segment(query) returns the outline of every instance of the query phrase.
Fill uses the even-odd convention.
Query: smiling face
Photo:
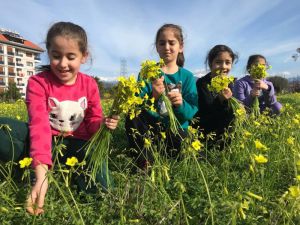
[[[76,39],[63,36],[57,36],[52,39],[50,47],[48,51],[48,54],[50,61],[51,70],[55,75],[61,83],[69,85],[74,84],[76,80],[81,64],[85,63],[87,58],[87,53],[81,53],[78,43]]]
[[[210,66],[212,76],[214,77],[214,76],[218,75],[217,72],[218,70],[221,74],[228,75],[232,67],[232,65],[233,61],[231,56],[229,52],[225,51],[221,52],[213,59],[213,60]]]
[[[178,54],[183,52],[183,44],[181,44],[176,36],[175,37],[174,29],[170,28],[163,30],[159,35],[156,42],[156,48],[158,53],[160,57],[164,60],[165,64],[174,63],[176,64]]]

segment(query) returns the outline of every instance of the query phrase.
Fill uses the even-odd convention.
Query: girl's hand
[[[156,99],[158,99],[159,98],[161,94],[165,92],[164,80],[164,76],[161,76],[163,77],[157,79],[152,82],[152,96]]]
[[[258,89],[267,90],[268,90],[269,87],[264,81],[256,79],[254,82],[254,87]]]
[[[109,118],[105,118],[105,124],[107,127],[108,128],[111,130],[117,129],[116,128],[119,121],[119,116],[117,115],[113,115],[113,116]]]
[[[48,179],[46,175],[46,174],[48,170],[48,166],[44,164],[40,164],[35,168],[36,182],[33,187],[32,186],[31,192],[27,199],[26,204],[26,208],[27,212],[33,215],[37,215],[45,213],[44,212],[43,205],[44,207],[44,202],[48,187]]]
[[[219,97],[221,101],[228,100],[232,97],[233,93],[232,95],[232,92],[230,88],[226,88],[219,93]]]
[[[174,105],[176,107],[178,107],[183,104],[182,94],[180,93],[178,89],[174,89],[170,91],[170,93],[169,91],[167,95],[170,100],[173,106]]]

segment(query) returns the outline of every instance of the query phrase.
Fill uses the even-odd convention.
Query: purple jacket
[[[246,76],[236,81],[234,85],[233,93],[234,97],[235,97],[242,102],[245,106],[250,107],[251,107],[254,99],[251,95],[250,93],[253,88],[254,84],[254,82],[249,75],[246,75]],[[269,86],[268,90],[263,90],[261,96],[257,97],[259,98],[259,102],[260,110],[262,111],[267,107],[271,109],[274,114],[278,114],[279,113],[282,106],[279,102],[277,102],[274,89],[273,83],[264,79],[262,80]]]

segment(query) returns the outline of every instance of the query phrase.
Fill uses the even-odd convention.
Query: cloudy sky
[[[107,1],[101,0],[25,0],[13,0],[7,1],[1,0],[0,28],[10,29],[19,32],[21,36],[45,48],[44,41],[48,28],[54,23],[60,21],[69,21],[81,25],[88,33],[90,50],[93,61],[83,67],[82,71],[92,75],[109,78],[117,77],[120,73],[121,58],[126,60],[128,74],[137,74],[139,70],[141,61],[148,59],[158,59],[154,44],[155,34],[159,27],[165,23],[174,23],[182,26],[185,37],[185,48],[184,52],[186,59],[185,67],[194,73],[205,70],[204,62],[207,53],[215,44],[226,44],[239,54],[239,60],[231,73],[237,77],[241,77],[245,71],[245,65],[249,55],[257,53],[265,55],[272,66],[271,74],[283,74],[287,77],[300,75],[300,58],[296,61],[291,57],[300,46],[300,0],[184,0],[111,0]],[[46,53],[42,55],[43,63],[48,63]]]

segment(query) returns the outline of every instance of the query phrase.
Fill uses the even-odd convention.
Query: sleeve
[[[277,101],[276,99],[274,87],[272,83],[273,82],[267,81],[265,80],[264,82],[268,85],[269,89],[264,91],[263,90],[263,95],[266,103],[268,107],[269,106],[273,104]]]
[[[97,84],[95,80],[91,79],[90,85],[87,85],[88,91],[87,89],[88,95],[87,93],[88,99],[88,107],[85,114],[85,119],[84,119],[89,135],[93,136],[92,135],[97,132],[103,122],[104,118],[102,109],[99,91]]]
[[[33,160],[32,164],[34,168],[39,164],[47,164],[48,166],[52,166],[52,156],[51,151],[52,147],[52,137],[47,108],[47,92],[43,83],[43,81],[39,80],[35,75],[29,79],[27,87],[26,100],[27,107],[29,119],[29,124],[30,152],[30,156]]]
[[[186,82],[182,85],[182,92],[183,104],[180,106],[176,108],[175,106],[174,111],[174,112],[176,116],[180,123],[183,123],[188,120],[191,120],[195,114],[198,110],[198,95],[196,85],[196,83],[192,75],[187,78]]]
[[[245,88],[246,90],[244,82],[240,80],[239,80],[235,82],[233,92],[234,97],[241,101],[245,106],[250,107],[251,107],[253,100],[252,96],[249,94],[244,94],[246,93]]]

